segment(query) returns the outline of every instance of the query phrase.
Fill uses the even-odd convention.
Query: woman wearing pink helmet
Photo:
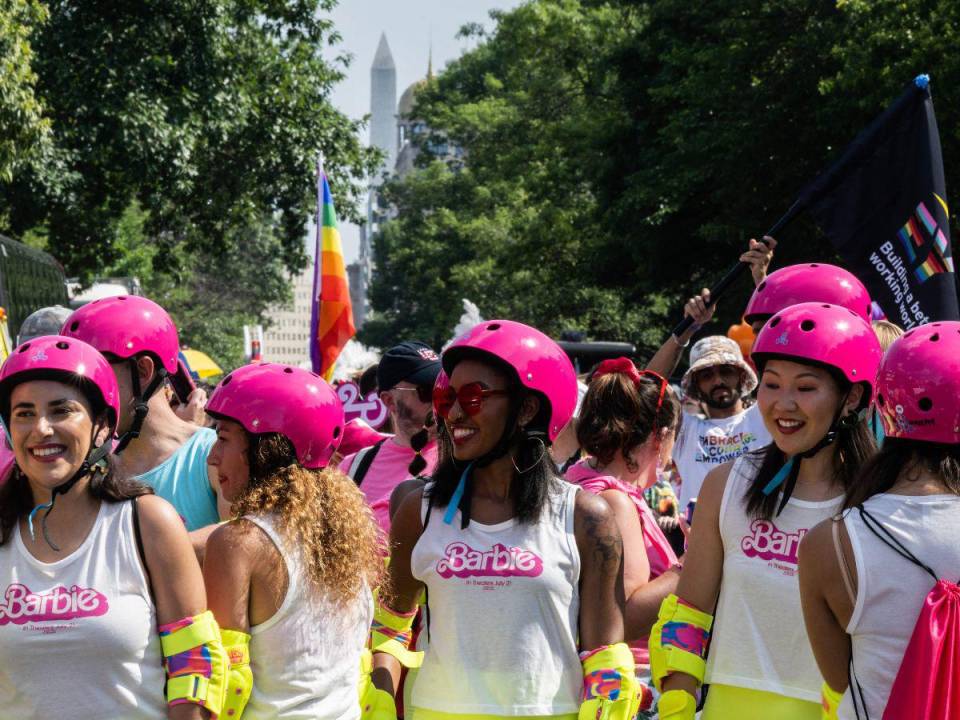
[[[16,461],[10,480],[0,488],[0,658],[0,704],[4,716],[22,718],[204,718],[221,710],[226,663],[217,628],[206,608],[201,574],[184,527],[172,507],[141,484],[117,477],[108,451],[118,416],[118,388],[110,365],[94,348],[73,338],[50,336],[35,339],[18,347],[0,369],[0,414],[11,435]]]
[[[434,407],[439,423],[441,459],[427,487],[411,491],[403,500],[392,524],[388,599],[378,604],[373,627],[374,681],[383,711],[390,712],[402,665],[419,666],[420,655],[409,651],[410,631],[418,597],[426,590],[425,632],[428,642],[406,712],[417,718],[535,715],[574,717],[582,706],[590,716],[608,711],[625,720],[636,712],[637,690],[630,651],[623,643],[622,590],[618,590],[622,547],[615,521],[604,501],[560,480],[547,448],[571,417],[577,400],[576,378],[570,361],[554,341],[533,328],[510,320],[483,321],[453,342],[442,354],[443,371],[434,392]]]
[[[844,513],[811,529],[801,544],[800,584],[807,627],[816,659],[828,687],[825,691],[842,718],[957,718],[958,707],[924,707],[950,688],[937,681],[937,668],[922,658],[905,656],[913,632],[921,629],[921,609],[930,605],[928,595],[945,578],[945,591],[956,596],[960,564],[960,405],[960,322],[938,322],[915,328],[893,343],[882,361],[877,383],[877,406],[887,435],[881,450],[863,469],[847,497]],[[914,666],[924,675],[924,682],[907,705],[896,685],[905,682]],[[949,621],[937,628],[944,637],[949,637]],[[946,649],[945,658],[956,657],[956,646]],[[852,687],[847,687],[852,658]]]
[[[250,718],[358,718],[357,677],[372,615],[372,591],[382,568],[375,522],[359,490],[349,478],[328,465],[340,441],[344,423],[342,406],[334,390],[315,373],[279,364],[247,365],[226,376],[211,396],[206,411],[216,419],[217,439],[208,460],[219,472],[221,492],[231,504],[235,519],[216,530],[209,540],[204,562],[204,574],[210,605],[221,626],[232,664],[225,715]]]
[[[870,325],[853,310],[822,303],[804,303],[784,309],[767,321],[756,340],[752,356],[761,374],[757,404],[774,443],[709,472],[704,483],[677,592],[665,600],[649,640],[653,680],[661,687],[660,716],[666,720],[694,718],[696,688],[705,681],[711,685],[702,716],[705,720],[737,719],[815,720],[820,717],[820,678],[804,628],[797,577],[797,548],[806,531],[839,510],[858,470],[876,448],[861,416],[870,403],[881,350]]]
[[[757,285],[748,303],[744,317],[757,333],[763,324],[776,313],[793,305],[806,302],[828,303],[848,308],[868,322],[871,320],[871,301],[868,290],[857,277],[841,267],[824,263],[809,263],[784,267],[770,274]]]

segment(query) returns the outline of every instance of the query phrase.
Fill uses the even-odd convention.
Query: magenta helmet
[[[890,346],[884,357],[878,374],[876,403],[887,437],[951,444],[960,444],[960,321],[943,321],[924,325],[907,332]]]
[[[447,376],[451,375],[454,367],[469,352],[479,352],[494,356],[511,367],[516,373],[521,384],[528,389],[537,392],[546,403],[546,407],[534,421],[534,429],[544,431],[551,443],[572,417],[577,403],[577,384],[575,371],[569,358],[556,342],[535,328],[510,320],[493,320],[480,323],[453,341],[442,353],[442,364]]]
[[[283,434],[293,444],[298,461],[304,468],[313,469],[325,467],[340,443],[344,424],[344,415],[341,402],[333,388],[318,375],[306,370],[281,364],[259,363],[244,366],[225,376],[214,391],[206,406],[206,410],[212,417],[230,419],[240,423],[250,434],[273,433]]]
[[[824,303],[806,302],[786,308],[768,320],[756,338],[751,357],[762,374],[764,364],[770,359],[784,359],[802,363],[807,362],[836,369],[852,384],[864,383],[867,387],[861,407],[866,407],[873,396],[877,373],[882,354],[882,349],[870,324],[854,311],[844,307]]]
[[[830,264],[812,263],[785,267],[770,274],[753,292],[744,315],[747,322],[765,321],[773,315],[793,305],[807,302],[828,303],[850,309],[869,322],[871,318],[871,299],[864,284],[847,270]]]
[[[65,321],[62,331],[63,335],[80,339],[93,346],[102,353],[121,359],[128,359],[149,352],[167,372],[181,400],[186,401],[193,384],[186,370],[178,362],[180,348],[177,328],[167,312],[155,302],[141,296],[125,295],[96,300],[74,311]]]
[[[103,355],[90,345],[75,338],[54,335],[35,338],[17,347],[0,368],[0,411],[4,422],[9,429],[11,395],[16,385],[29,380],[53,380],[71,383],[82,380],[81,387],[96,412],[104,408],[108,413],[111,433],[116,432],[119,413],[119,395],[115,373]]]

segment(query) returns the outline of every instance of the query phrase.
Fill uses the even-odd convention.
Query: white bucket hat
[[[757,377],[754,371],[744,359],[739,346],[737,342],[725,336],[719,335],[704,337],[692,346],[690,357],[690,367],[682,377],[681,384],[685,394],[689,394],[694,375],[699,371],[711,367],[729,365],[737,367],[742,373],[741,393],[747,394],[753,391],[757,385]]]

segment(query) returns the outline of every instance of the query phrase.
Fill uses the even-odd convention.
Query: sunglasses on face
[[[434,388],[433,395],[433,403],[436,413],[442,418],[447,419],[453,407],[457,402],[467,415],[472,416],[480,412],[485,398],[493,396],[508,395],[507,390],[486,389],[479,381],[463,385],[457,390],[449,386],[442,388]]]
[[[415,387],[394,387],[393,390],[408,391],[415,391],[420,402],[425,403],[430,403],[433,396],[433,388],[429,386],[417,386]]]

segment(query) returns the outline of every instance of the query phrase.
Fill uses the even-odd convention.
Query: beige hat
[[[744,359],[739,346],[737,342],[725,336],[718,335],[703,338],[693,345],[690,355],[691,365],[682,378],[681,383],[684,393],[689,393],[692,380],[695,373],[706,368],[724,365],[731,365],[737,367],[743,374],[741,393],[747,394],[753,391],[757,385],[757,378],[755,372]]]

